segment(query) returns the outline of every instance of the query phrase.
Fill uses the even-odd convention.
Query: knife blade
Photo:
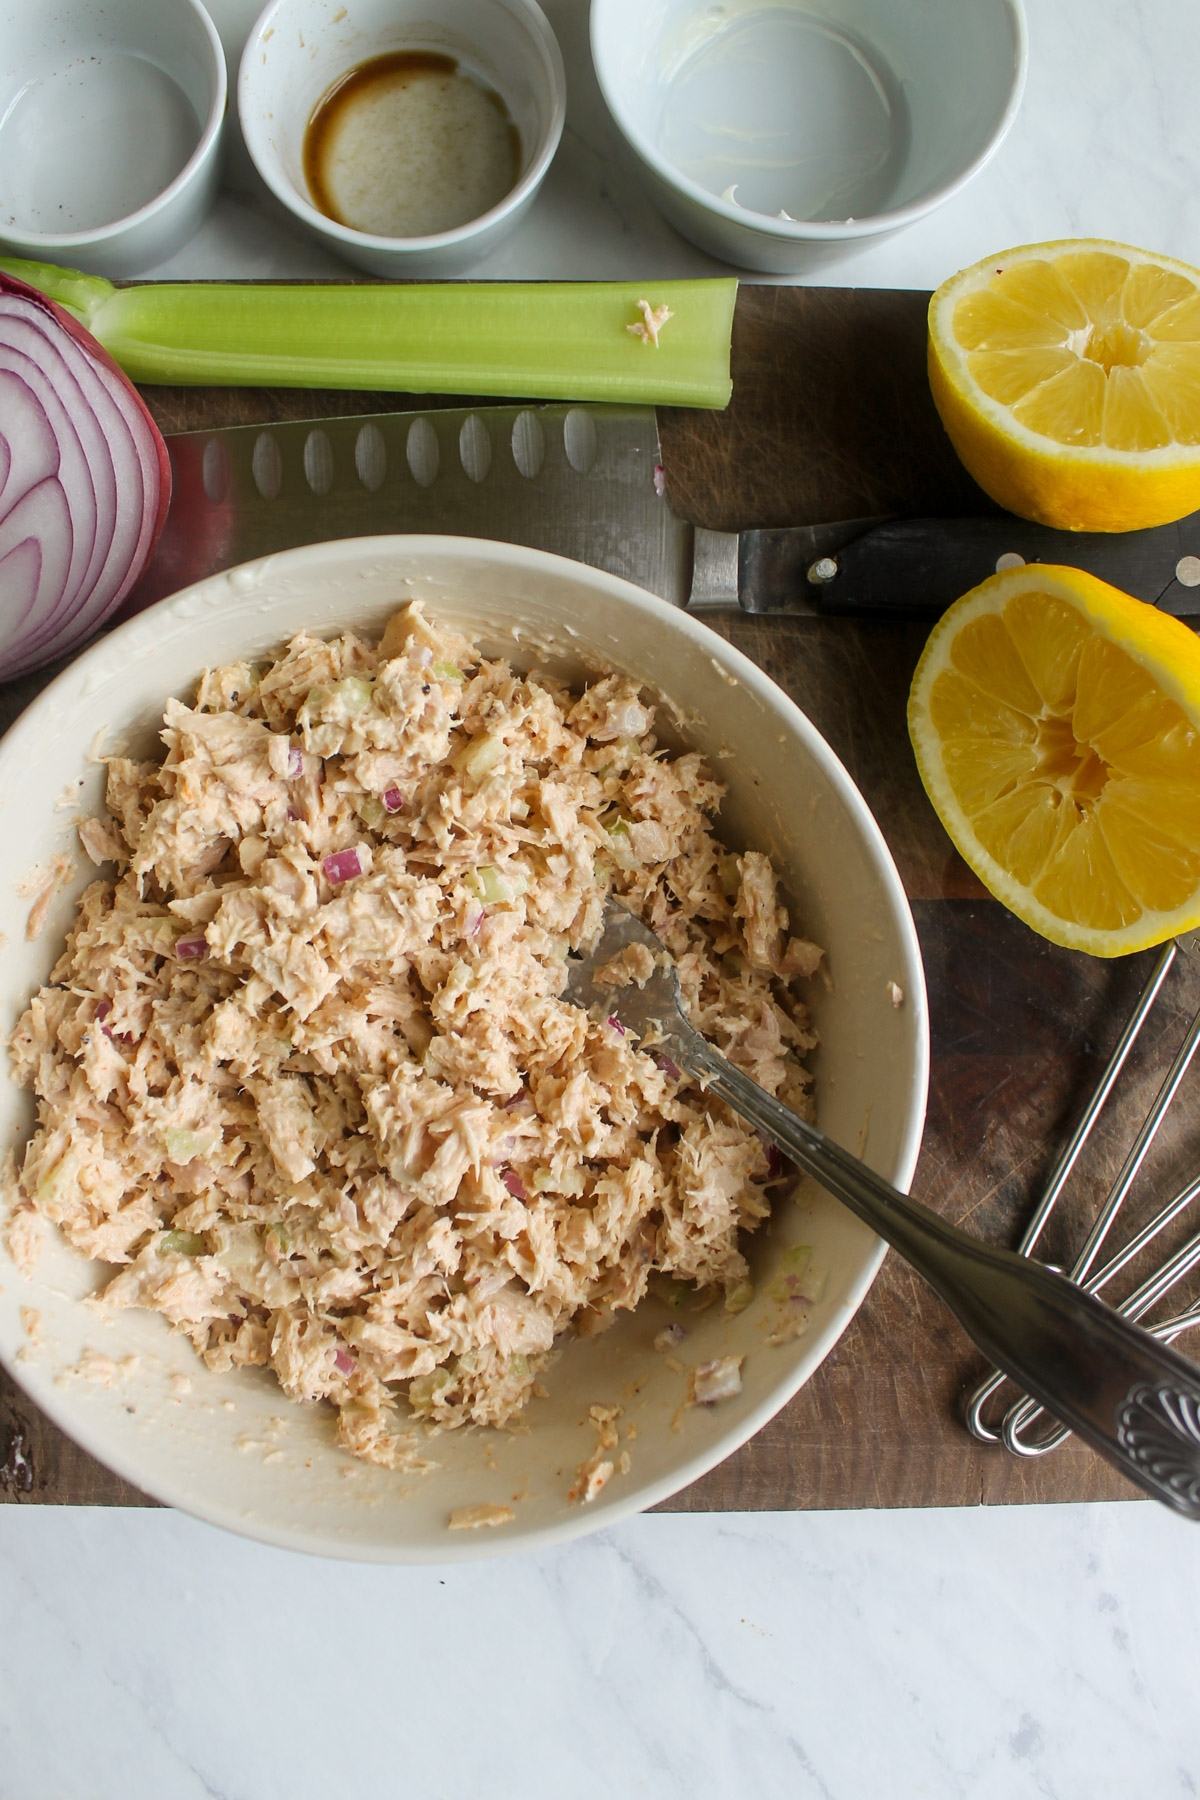
[[[1007,515],[942,519],[868,518],[786,528],[717,533],[674,515],[665,497],[656,416],[650,407],[546,404],[435,409],[219,428],[168,435],[174,488],[167,523],[146,570],[121,612],[125,616],[222,568],[316,540],[394,532],[429,532],[495,538],[561,553],[622,576],[692,610],[735,606],[756,614],[934,616],[998,567],[1018,562],[1064,562],[1084,568],[1177,616],[1200,616],[1200,515],[1150,530],[1117,534],[1075,534],[1050,530]]]
[[[682,606],[688,598],[692,551],[692,528],[674,516],[655,487],[659,450],[655,413],[651,407],[548,404],[390,412],[168,434],[174,488],[167,521],[151,559],[122,611],[130,614],[217,571],[274,552],[320,540],[388,533],[445,533],[497,539],[552,551],[610,570]]]

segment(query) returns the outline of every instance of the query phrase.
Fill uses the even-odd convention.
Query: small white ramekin
[[[220,175],[220,149],[227,97],[226,65],[218,32],[197,0],[0,0],[0,246],[24,258],[55,262],[115,278],[136,274],[167,259],[195,234],[214,202]]]
[[[536,0],[272,0],[258,19],[243,51],[238,82],[238,108],[243,135],[254,163],[271,192],[302,225],[338,255],[375,275],[451,274],[478,261],[529,209],[556,151],[565,119],[566,81],[559,45]],[[451,230],[422,237],[387,237],[354,230],[327,217],[312,202],[303,172],[303,139],[316,104],[339,78],[373,57],[403,49],[429,49],[452,55],[490,84],[504,100],[521,138],[521,177],[500,202],[483,215]]]
[[[797,274],[844,255],[862,241],[892,232],[926,215],[958,192],[993,156],[1016,118],[1025,78],[1027,47],[1022,0],[724,0],[718,6],[699,0],[592,0],[590,28],[593,63],[605,101],[662,213],[685,236],[717,258],[751,270]],[[785,169],[802,199],[780,216],[779,171]],[[774,186],[778,194],[768,210],[750,210],[746,193]]]

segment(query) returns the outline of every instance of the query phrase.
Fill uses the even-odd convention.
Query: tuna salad
[[[597,1021],[562,999],[567,954],[595,942],[608,894],[619,893],[662,938],[677,960],[689,1016],[732,1060],[794,1109],[809,1112],[804,1055],[815,1042],[796,983],[814,972],[821,952],[791,937],[766,856],[727,851],[713,829],[722,789],[697,754],[657,746],[654,702],[624,673],[600,673],[579,693],[543,673],[519,674],[409,604],[393,615],[378,646],[348,632],[330,642],[302,633],[271,663],[206,671],[190,704],[166,702],[160,761],[107,757],[107,814],[79,826],[83,848],[102,873],[85,891],[64,953],[12,1035],[14,1077],[36,1095],[38,1126],[10,1176],[10,1244],[27,1257],[40,1216],[86,1256],[116,1267],[96,1304],[154,1308],[189,1339],[210,1369],[266,1364],[293,1400],[330,1403],[344,1449],[392,1469],[420,1466],[414,1426],[504,1425],[520,1413],[564,1334],[596,1332],[640,1301],[656,1274],[738,1307],[750,1296],[739,1236],[765,1219],[780,1162],[742,1121],[623,1035],[618,1014]]]

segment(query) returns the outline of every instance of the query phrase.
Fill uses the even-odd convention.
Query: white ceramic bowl
[[[808,270],[879,234],[895,231],[945,202],[984,166],[1012,127],[1023,89],[1027,52],[1022,0],[728,0],[717,6],[702,0],[591,0],[591,48],[599,84],[614,120],[638,159],[656,204],[681,233],[711,254],[749,269],[784,273]]]
[[[187,693],[204,664],[267,653],[303,626],[329,634],[349,624],[374,630],[408,596],[522,666],[536,660],[575,678],[599,661],[626,667],[665,695],[730,789],[721,827],[731,843],[764,847],[776,857],[804,928],[827,948],[832,990],[811,984],[821,1044],[816,1061],[819,1118],[827,1130],[904,1188],[913,1175],[923,1123],[928,1057],[923,969],[909,909],[885,843],[856,788],[812,724],[765,674],[703,624],[621,579],[543,552],[490,542],[432,536],[347,540],[283,553],[209,579],[141,615],[86,652],[35,701],[0,744],[0,837],[30,865],[72,846],[71,817],[54,803],[82,779],[84,809],[100,806],[101,770],[86,755],[96,733],[151,754],[166,695]],[[884,1252],[880,1241],[819,1189],[803,1187],[747,1245],[760,1290],[745,1313],[686,1312],[685,1363],[745,1351],[743,1393],[714,1407],[690,1409],[673,1428],[686,1383],[651,1346],[673,1314],[651,1299],[605,1334],[569,1342],[546,1378],[550,1399],[533,1403],[528,1434],[453,1432],[434,1440],[437,1471],[408,1479],[356,1462],[335,1448],[330,1414],[289,1404],[264,1370],[212,1375],[158,1315],[128,1310],[100,1317],[79,1303],[101,1280],[101,1269],[55,1243],[27,1283],[0,1246],[0,1359],[43,1410],[82,1445],[147,1493],[214,1522],[281,1545],[366,1560],[443,1561],[550,1543],[594,1529],[667,1497],[732,1452],[784,1405],[833,1346],[869,1287]],[[56,902],[41,938],[24,939],[29,900],[0,882],[0,1027],[7,1034],[57,957],[84,876]],[[762,1290],[786,1245],[806,1242],[829,1275],[806,1336],[772,1349],[763,1340],[778,1310]],[[637,1424],[630,1473],[615,1476],[590,1507],[567,1503],[573,1472],[596,1445],[589,1404],[621,1404],[623,1425]],[[447,1514],[458,1505],[508,1501],[520,1492],[515,1522],[501,1530],[447,1533]],[[85,1348],[139,1362],[109,1390],[69,1374]],[[27,1096],[0,1081],[0,1143],[20,1141],[32,1118]],[[36,1346],[27,1345],[22,1308],[40,1315]],[[172,1394],[172,1374],[190,1378],[190,1394]]]
[[[537,0],[273,0],[256,22],[244,49],[238,80],[238,113],[247,148],[264,182],[291,214],[338,256],[374,274],[391,277],[450,274],[474,264],[514,227],[531,205],[557,149],[565,118],[566,88],[561,51]],[[381,236],[353,229],[325,215],[313,202],[304,172],[303,144],[312,112],[333,84],[368,60],[398,50],[430,50],[454,57],[463,73],[476,78],[502,98],[520,138],[519,178],[503,198],[476,219],[436,234],[408,237]]]
[[[216,28],[197,0],[0,0],[0,244],[21,257],[60,263],[115,278],[138,273],[172,256],[200,227],[216,196],[227,93],[226,62]]]

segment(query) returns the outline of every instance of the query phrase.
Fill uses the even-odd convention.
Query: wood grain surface
[[[997,1243],[1015,1243],[1037,1193],[1148,974],[1152,954],[1104,963],[1045,944],[988,897],[947,840],[917,781],[904,723],[905,696],[925,628],[893,622],[778,620],[723,613],[709,619],[797,700],[839,754],[882,826],[912,902],[924,953],[931,1006],[932,1066],[927,1130],[912,1191],[944,1215]],[[723,415],[668,409],[659,416],[669,499],[692,522],[721,530],[882,514],[994,511],[957,464],[929,400],[924,368],[924,294],[757,286],[740,290],[734,332],[734,401]],[[839,1345],[797,1397],[741,1451],[667,1504],[668,1510],[871,1507],[1137,1497],[1120,1475],[1072,1440],[1048,1456],[1024,1461],[976,1443],[962,1426],[962,1401],[982,1371],[978,1357],[952,1318],[898,1258],[892,1255]],[[1084,1235],[1200,998],[1200,977],[1190,960],[1174,972],[1108,1115],[1075,1174],[1046,1254],[1061,1262]],[[151,1505],[54,1429],[0,1371],[0,1501]],[[425,403],[392,395],[279,390],[145,389],[163,429],[327,416]],[[1129,1202],[1141,1216],[1167,1184],[1195,1168],[1200,1148],[1194,1085],[1174,1108]],[[0,687],[0,727],[7,726],[49,676]]]

